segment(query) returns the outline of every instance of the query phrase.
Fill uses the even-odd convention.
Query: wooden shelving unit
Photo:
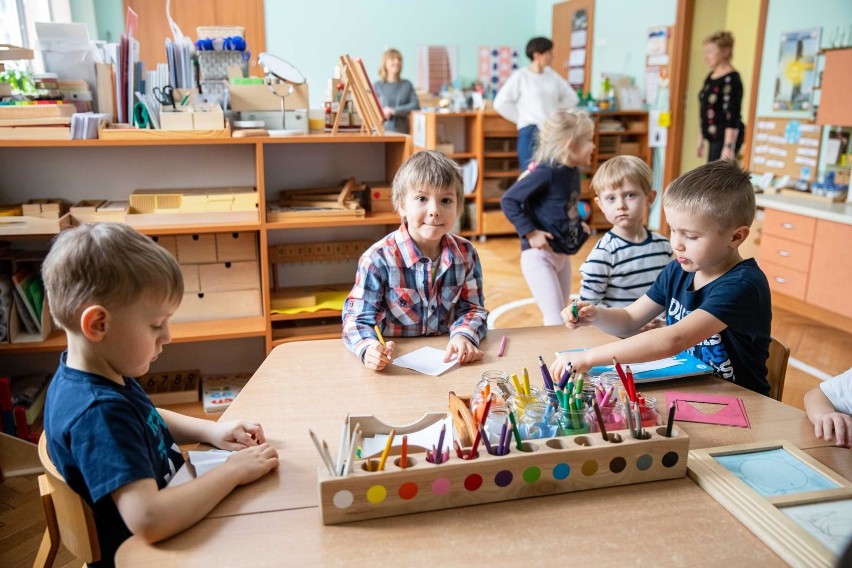
[[[32,198],[62,198],[71,203],[86,199],[126,200],[134,189],[243,186],[256,186],[261,206],[256,222],[221,223],[136,227],[141,232],[150,236],[255,232],[257,239],[263,316],[179,323],[170,326],[175,344],[253,338],[263,338],[266,353],[283,341],[340,337],[340,310],[325,310],[314,314],[270,315],[270,266],[267,248],[270,243],[343,240],[347,231],[372,231],[379,236],[398,226],[400,219],[395,212],[368,214],[364,217],[302,217],[288,221],[266,222],[266,203],[276,201],[280,190],[335,186],[350,176],[362,181],[390,181],[411,151],[410,137],[399,135],[369,136],[358,134],[321,134],[287,138],[170,140],[0,141],[0,184],[5,202],[22,202]],[[46,341],[31,343],[0,343],[0,356],[62,351],[67,344],[64,332],[55,330]],[[316,332],[305,325],[283,340],[273,328],[283,322],[315,323]],[[0,235],[0,239],[13,239],[16,247],[24,241],[40,241],[43,249],[47,237],[30,235],[9,237]],[[291,273],[277,275],[281,281],[301,271],[292,268]],[[338,319],[335,331],[328,326],[329,317]],[[355,262],[345,279],[354,278]]]

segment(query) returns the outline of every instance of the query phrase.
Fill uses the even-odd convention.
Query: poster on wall
[[[809,29],[782,33],[780,38],[779,61],[777,71],[773,109],[779,111],[791,111],[810,110],[812,92],[816,76],[816,61],[820,46],[820,40],[821,28]]]
[[[518,61],[519,55],[517,50],[508,46],[480,46],[478,53],[478,81],[492,92],[496,92],[505,82],[513,72],[518,69]]]
[[[458,46],[417,46],[417,85],[420,89],[436,95],[440,93],[442,89],[452,86],[457,82],[459,65],[458,60]]]

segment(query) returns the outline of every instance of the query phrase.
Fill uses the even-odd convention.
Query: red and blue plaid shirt
[[[481,264],[475,248],[468,240],[449,233],[443,237],[441,253],[435,279],[432,275],[432,261],[421,254],[404,225],[372,246],[360,258],[355,284],[343,307],[343,340],[347,348],[361,357],[370,342],[377,339],[373,326],[378,324],[384,337],[406,337],[447,334],[453,336],[461,334],[476,345],[485,337],[488,312],[484,307]]]

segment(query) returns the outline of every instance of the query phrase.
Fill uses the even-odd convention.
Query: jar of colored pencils
[[[506,372],[495,370],[487,370],[482,373],[480,381],[476,385],[471,400],[471,410],[475,417],[477,422],[481,422],[481,416],[484,410],[485,403],[490,399],[492,400],[491,407],[491,413],[497,407],[501,406],[505,407],[510,399],[516,392],[510,381],[508,374]]]
[[[644,429],[663,424],[663,420],[656,406],[656,399],[652,397],[644,397],[640,395],[639,397],[639,405],[641,420],[641,424]],[[622,413],[623,417],[625,412],[628,405],[622,405]],[[627,423],[625,417],[625,424]]]
[[[619,401],[615,401],[613,405],[600,406],[600,409],[605,428],[609,431],[626,429],[628,425],[624,422],[623,409],[623,404]],[[587,412],[586,420],[592,432],[599,432],[600,429],[594,413],[594,409],[590,407]]]
[[[557,415],[557,421],[559,426],[557,435],[566,436],[588,433],[590,430],[587,416],[588,410],[588,406],[584,401],[578,405],[572,403],[567,408],[561,407]]]
[[[525,411],[520,417],[518,426],[520,435],[523,440],[551,438],[557,435],[558,425],[556,415],[549,406],[549,405],[543,402],[538,401],[528,403],[525,407]]]

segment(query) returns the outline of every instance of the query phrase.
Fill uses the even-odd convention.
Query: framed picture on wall
[[[774,94],[773,109],[779,111],[806,111],[811,109],[811,97],[817,74],[816,63],[820,47],[821,28],[809,29],[782,33],[780,38],[779,57]]]

